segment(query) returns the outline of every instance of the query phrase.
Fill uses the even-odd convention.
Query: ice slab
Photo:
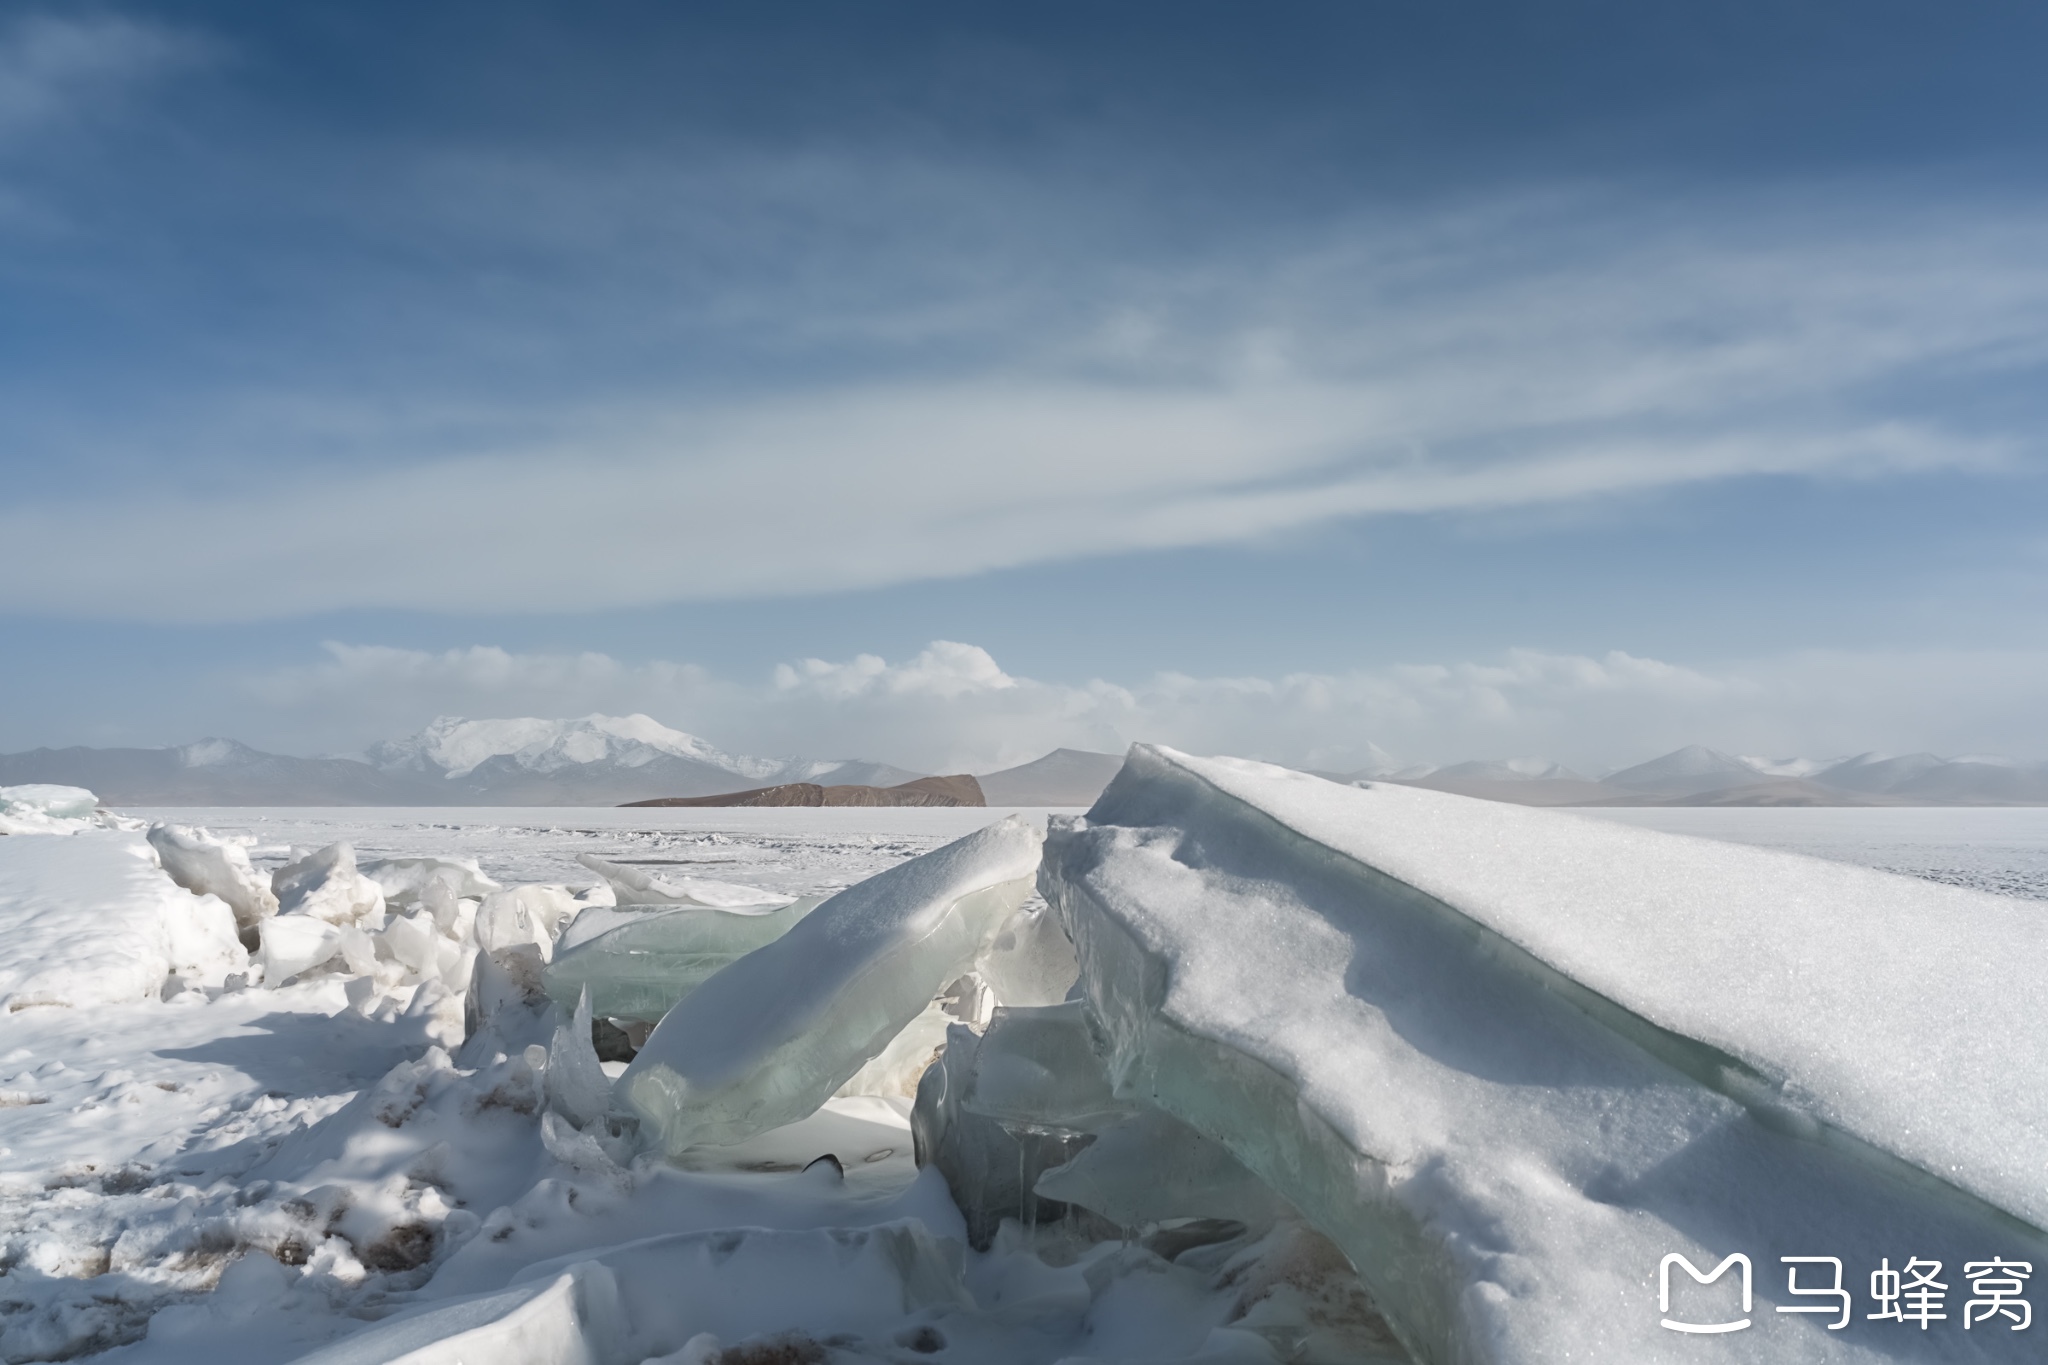
[[[197,895],[214,895],[231,907],[238,927],[247,931],[278,912],[279,902],[267,879],[253,868],[244,844],[218,838],[205,829],[159,822],[150,826],[146,836],[167,875],[178,885]]]
[[[496,892],[484,897],[477,909],[474,930],[478,945],[485,951],[498,951],[519,944],[531,944],[539,949],[544,960],[552,957],[556,938],[564,925],[579,914],[586,904],[563,884],[532,884]]]
[[[578,854],[577,861],[602,877],[612,890],[619,905],[669,905],[707,907],[739,912],[771,910],[790,902],[791,897],[759,888],[710,879],[651,872],[643,868],[610,862],[588,854]]]
[[[1758,1307],[1750,1327],[1715,1339],[1717,1360],[2018,1359],[1999,1332],[1895,1333],[1860,1320],[1838,1335],[1795,1308],[1781,1256],[1840,1256],[1856,1299],[1882,1258],[2043,1260],[2043,1185],[2023,1176],[2048,1164],[2048,1088],[2038,1027],[2048,925],[2025,904],[1828,863],[1401,787],[1347,788],[1269,766],[1140,746],[1087,818],[1054,822],[1040,884],[1071,930],[1116,1093],[1152,1103],[1225,1148],[1341,1245],[1414,1353],[1426,1361],[1693,1360],[1699,1339],[1660,1326],[1658,1267],[1675,1252],[1706,1272],[1735,1252],[1751,1258]]]
[[[619,1095],[643,1120],[643,1131],[673,1155],[701,1142],[728,1144],[809,1115],[925,1010],[939,990],[967,969],[1028,895],[1043,836],[1035,825],[1014,816],[890,869],[831,898],[773,942],[730,964],[669,1011],[617,1084]]]
[[[186,983],[219,986],[227,974],[247,970],[247,957],[237,940],[233,914],[218,898],[194,895],[174,884],[158,867],[155,853],[139,833],[92,829],[64,838],[10,837],[0,839],[0,1013],[40,1006],[87,1007],[156,998],[173,974]]]
[[[589,938],[572,938],[568,932],[543,977],[551,998],[570,1007],[587,988],[595,1014],[609,1018],[658,1022],[673,1006],[730,963],[779,938],[824,902],[822,897],[806,897],[764,913],[733,913],[719,909],[687,907],[630,909],[600,908],[580,912],[569,928],[578,930],[589,916],[599,931]]]

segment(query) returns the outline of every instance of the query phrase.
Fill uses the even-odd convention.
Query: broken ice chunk
[[[441,941],[430,913],[417,913],[413,915],[394,917],[379,936],[394,960],[411,973],[422,977],[438,973],[440,962],[439,952]]]
[[[969,1028],[958,1024],[948,1029],[945,1050],[920,1080],[911,1119],[915,1156],[918,1166],[937,1166],[966,1222],[970,1244],[977,1249],[988,1249],[1005,1218],[1031,1227],[1064,1221],[1068,1207],[1034,1191],[1039,1175],[1066,1163],[1094,1139],[1083,1129],[1046,1122],[1008,1122],[967,1108],[966,1100],[974,1094],[980,1050],[997,1031],[993,1022],[988,1035],[979,1037]],[[1108,1086],[1095,1063],[1101,1097],[1108,1099]],[[1010,1099],[1029,1102],[1021,1087],[1011,1092]]]
[[[150,827],[146,838],[157,853],[163,869],[176,884],[197,895],[214,894],[232,909],[238,929],[249,930],[279,911],[279,901],[267,882],[252,866],[246,849],[242,844],[218,838],[205,829],[158,822]]]
[[[927,1007],[941,987],[961,974],[1029,893],[1043,838],[1040,829],[1015,816],[884,872],[832,897],[783,936],[719,971],[668,1013],[618,1083],[620,1094],[644,1120],[643,1130],[672,1155],[702,1141],[728,1144],[811,1113]]]
[[[351,844],[339,841],[278,869],[271,880],[281,914],[309,916],[334,924],[359,924],[372,929],[381,927],[384,916],[384,895],[377,883],[359,873]]]
[[[562,884],[532,884],[486,895],[476,914],[475,931],[479,947],[488,952],[528,942],[538,947],[544,960],[553,954],[556,933],[562,924],[582,908],[582,903]]]
[[[588,988],[595,1013],[601,1017],[658,1022],[675,1004],[728,964],[779,938],[824,901],[823,897],[806,897],[764,914],[682,907],[637,911],[597,908],[578,914],[575,927],[594,914],[613,926],[591,938],[572,943],[565,933],[564,946],[544,973],[550,997],[568,1007]]]
[[[379,885],[389,906],[404,907],[421,901],[430,886],[439,884],[456,898],[481,898],[502,889],[499,884],[483,874],[476,859],[424,856],[377,859],[360,863],[358,870]]]
[[[274,916],[260,925],[261,944],[258,957],[263,967],[264,984],[275,987],[285,980],[326,962],[341,950],[342,928],[309,915]]]
[[[589,1128],[606,1114],[610,1097],[610,1084],[593,1049],[591,1008],[587,993],[578,1003],[569,1022],[557,1026],[547,1052],[546,1089],[550,1107],[568,1119],[578,1130]]]
[[[753,887],[711,879],[651,873],[643,869],[607,861],[588,854],[578,854],[576,860],[605,879],[614,892],[618,905],[644,905],[661,904],[715,908],[739,912],[764,912],[789,903],[791,897]]]

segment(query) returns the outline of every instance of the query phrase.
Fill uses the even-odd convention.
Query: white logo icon
[[[1682,1254],[1672,1253],[1664,1256],[1659,1269],[1659,1312],[1669,1315],[1670,1309],[1671,1272],[1674,1265],[1681,1267],[1697,1283],[1704,1285],[1715,1282],[1734,1265],[1740,1268],[1741,1308],[1745,1316],[1735,1321],[1710,1324],[1701,1324],[1676,1321],[1665,1315],[1661,1325],[1667,1329],[1684,1333],[1715,1334],[1741,1330],[1752,1326],[1749,1317],[1752,1301],[1752,1265],[1746,1255],[1739,1253],[1729,1255],[1709,1273],[1703,1273]]]

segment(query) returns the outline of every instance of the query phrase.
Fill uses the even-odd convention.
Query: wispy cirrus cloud
[[[1650,214],[1625,231],[1596,219],[1601,200],[1440,222],[1356,222],[1283,252],[1136,280],[1060,318],[991,290],[985,311],[953,321],[960,360],[880,350],[871,372],[777,368],[717,393],[582,376],[562,389],[465,409],[436,404],[265,401],[218,430],[248,458],[202,497],[174,485],[85,498],[49,492],[0,512],[0,533],[34,569],[16,583],[18,608],[49,613],[187,621],[268,619],[353,607],[450,611],[564,611],[859,589],[1078,558],[1257,540],[1348,520],[1573,504],[1758,476],[1828,479],[2038,467],[2035,439],[2011,411],[1943,402],[1944,387],[2014,381],[2048,357],[2048,234],[2030,211],[1970,223],[1921,215],[1857,234],[1789,217],[1716,242]],[[876,330],[923,299],[924,281],[864,314]],[[319,447],[318,459],[258,461],[264,447]],[[781,298],[783,315],[805,318],[803,298]]]
[[[0,146],[43,129],[104,113],[140,84],[202,59],[214,46],[192,34],[151,21],[112,13],[70,14],[53,9],[22,14],[0,24]]]

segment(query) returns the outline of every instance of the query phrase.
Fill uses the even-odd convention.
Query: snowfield
[[[1933,884],[1953,865],[2003,876],[2048,845],[2013,811],[1992,837],[1781,822],[1749,836],[1880,865],[1926,865],[1921,879],[1398,787],[1346,788],[1263,766],[1141,750],[1087,820],[1036,814],[981,810],[241,810],[98,813],[72,789],[7,789],[0,866],[0,1359],[245,1362],[1114,1362],[2033,1360],[2045,1324],[2014,1332],[2011,1312],[1964,1325],[1969,1260],[2048,1262],[2040,904]],[[1754,1263],[1751,1326],[1712,1336],[1667,1330],[1666,1316],[1716,1321],[1735,1279],[1656,1292],[1667,1253],[1708,1270],[1734,1252]],[[1869,1271],[1940,1258],[1948,1316],[1922,1326],[1870,1319]],[[1855,1321],[1793,1313],[1781,1255],[1840,1257]]]

